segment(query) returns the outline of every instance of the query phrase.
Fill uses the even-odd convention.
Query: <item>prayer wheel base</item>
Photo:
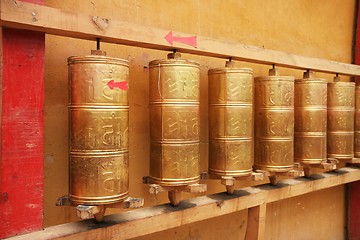
[[[337,160],[341,163],[342,163],[346,165],[351,165],[355,166],[360,167],[360,158],[354,157],[335,157],[333,158]],[[335,171],[339,171],[338,170],[341,166],[340,164],[336,167]]]
[[[214,174],[211,172],[208,173],[206,172],[201,173],[201,179],[220,180],[221,180],[221,184],[225,186],[226,188],[226,192],[229,194],[234,194],[234,190],[236,180],[237,181],[263,181],[265,176],[264,173],[252,172],[251,170],[250,174],[248,174],[240,176],[234,176],[224,175],[222,176],[218,174]]]
[[[179,179],[167,179],[161,178],[161,179],[149,176],[144,177],[144,179],[147,178],[147,181],[143,180],[144,183],[155,184],[166,187],[178,187],[187,186],[189,185],[198,184],[200,180],[200,175],[193,178]]]
[[[157,184],[152,183],[152,179],[148,176],[144,176],[143,179],[143,183],[148,184],[149,188],[149,193],[153,195],[157,195],[161,192],[168,192],[168,196],[170,203],[174,206],[178,206],[181,200],[181,193],[184,192],[199,193],[208,191],[207,190],[207,185],[205,184],[200,184],[198,183],[185,185],[177,186],[168,186]]]
[[[329,159],[324,160],[319,163],[312,163],[301,161],[303,162],[299,162],[303,167],[305,177],[310,177],[316,172],[313,170],[318,169],[322,169],[331,171],[337,169],[337,165],[339,162],[338,160],[333,158],[329,158]]]
[[[340,171],[338,170],[345,165],[346,166],[360,167],[360,158],[355,157],[355,158],[342,159],[338,159],[340,163],[341,164],[338,164],[335,170],[336,172]]]
[[[307,160],[301,159],[296,159],[295,157],[294,161],[297,162],[302,165],[318,165],[324,163],[322,162],[327,162],[327,159],[305,159]]]
[[[105,214],[106,208],[139,208],[143,206],[144,204],[144,199],[142,198],[135,198],[129,197],[122,201],[114,203],[103,205],[84,205],[80,204],[78,205],[73,203],[68,195],[65,195],[65,196],[57,198],[56,206],[76,206],[77,216],[81,219],[87,219],[94,218],[96,222],[102,222]]]
[[[360,164],[360,158],[353,158],[347,161],[346,162],[346,163],[353,164]]]
[[[269,177],[270,183],[273,185],[277,185],[281,177],[288,177],[293,178],[300,177],[304,176],[304,171],[300,169],[300,164],[296,163],[295,162],[293,166],[286,169],[280,169],[283,171],[278,171],[278,169],[272,168],[268,169],[270,170],[257,169],[256,172],[259,173],[263,173],[265,176]]]
[[[260,165],[255,165],[254,167],[256,171],[256,172],[261,171],[277,173],[285,173],[294,169],[294,167],[293,165],[283,166],[278,166]]]
[[[353,157],[355,156],[352,154],[341,155],[339,154],[329,154],[327,155],[329,159],[330,158],[336,159],[343,162],[350,162],[354,159],[358,159]]]
[[[79,197],[69,194],[69,199],[71,203],[72,206],[82,205],[91,206],[96,206],[105,205],[105,206],[113,204],[117,204],[122,202],[128,198],[128,192],[126,192],[122,194],[117,196],[112,196],[107,198],[103,197],[97,197],[99,198],[93,197],[87,197],[89,198],[83,197]]]
[[[209,169],[209,173],[208,174],[211,178],[215,178],[228,177],[238,178],[247,177],[251,176],[253,172],[252,169],[240,171],[218,171],[211,169]]]
[[[342,159],[340,160],[339,158],[339,160],[347,165],[352,165],[359,166],[360,168],[360,158],[358,158],[354,157],[356,158],[346,159]]]

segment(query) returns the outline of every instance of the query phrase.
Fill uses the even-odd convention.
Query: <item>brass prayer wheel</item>
[[[116,203],[121,201],[128,197],[128,118],[129,112],[127,87],[129,76],[128,61],[122,59],[91,55],[89,56],[77,56],[68,58],[69,78],[69,117],[70,121],[69,132],[69,145],[70,157],[69,168],[70,176],[69,196],[72,204],[93,205],[102,205]]]
[[[169,54],[167,59],[150,61],[149,65],[150,83],[149,87],[150,95],[150,140],[151,144],[150,153],[150,182],[165,186],[178,186],[198,183],[200,179],[200,148],[199,125],[199,93],[200,71],[198,63],[180,58],[180,54],[176,53],[174,54]]]
[[[327,156],[330,158],[335,158],[341,160],[346,160],[354,158],[354,127],[355,99],[355,82],[339,82],[336,77],[334,82],[328,83],[328,98],[327,129]]]
[[[354,144],[354,157],[359,158],[360,158],[360,87],[358,84],[355,88],[355,130],[354,135],[355,133]]]
[[[326,161],[326,148],[327,116],[327,81],[324,79],[312,77],[312,72],[306,72],[304,75],[304,79],[295,79],[295,129],[294,138],[295,144],[294,153],[295,161],[307,164],[319,164],[323,161]]]
[[[288,76],[278,76],[275,69],[270,69],[270,76],[260,77],[255,77],[255,161],[254,165],[255,169],[271,171],[272,172],[286,172],[293,169],[294,163],[294,77]]]
[[[253,156],[254,141],[253,138],[253,78],[252,69],[246,68],[238,68],[231,66],[231,62],[227,62],[226,68],[217,68],[208,70],[208,77],[209,119],[209,173],[220,176],[233,176],[235,177],[251,175],[254,161]]]

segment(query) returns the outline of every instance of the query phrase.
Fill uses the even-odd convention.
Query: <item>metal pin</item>
[[[100,50],[100,42],[101,38],[96,38],[96,43],[97,41],[96,48],[98,50]]]

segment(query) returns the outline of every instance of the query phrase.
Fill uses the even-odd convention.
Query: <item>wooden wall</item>
[[[224,41],[236,41],[246,44],[303,55],[350,63],[352,43],[355,1],[351,0],[314,1],[308,0],[275,0],[271,1],[261,0],[248,1],[244,0],[186,0],[182,1],[142,0],[91,0],[65,1],[46,0],[46,5],[67,10],[76,11],[112,19],[119,19],[144,25],[188,33],[192,35],[213,37]],[[95,41],[89,41],[46,35],[45,92],[45,160],[44,225],[48,226],[77,220],[74,209],[69,207],[55,207],[55,198],[67,194],[68,186],[68,133],[68,121],[67,108],[68,102],[67,57],[75,55],[88,55],[96,46]],[[156,198],[148,193],[146,187],[142,183],[142,177],[149,174],[149,130],[148,107],[148,62],[155,59],[165,58],[167,52],[110,44],[102,44],[102,48],[109,56],[129,59],[130,65],[130,196],[145,198],[146,206],[167,202],[167,194],[161,194]],[[266,232],[270,239],[308,239],[309,234],[314,234],[319,239],[341,239],[344,233],[344,187],[337,187],[268,205]],[[240,212],[213,219],[188,226],[157,233],[141,239],[169,238],[182,239],[217,239],[221,238],[238,239],[245,235],[247,211]],[[207,120],[207,72],[209,68],[223,66],[226,60],[183,54],[183,57],[200,62],[201,66],[201,91],[200,95],[201,109],[201,171],[207,171],[207,145],[208,141]],[[250,67],[254,69],[254,76],[266,75],[268,66],[238,62],[237,66]],[[217,181],[208,181],[209,194],[225,190]],[[301,78],[302,72],[298,70],[280,69],[281,73]],[[317,74],[330,80],[333,76],[326,74]],[[248,181],[237,185],[239,187],[253,184]],[[314,224],[322,222],[321,228],[314,229]],[[184,194],[185,199],[197,194]],[[330,219],[337,224],[325,224]],[[288,229],[292,229],[292,236],[287,235]],[[332,235],[320,235],[325,231]],[[107,213],[113,213],[121,210],[112,210]]]

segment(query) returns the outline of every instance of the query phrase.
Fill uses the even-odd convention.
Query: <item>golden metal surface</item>
[[[328,95],[327,104],[328,108],[327,119],[327,156],[330,158],[336,158],[340,160],[344,159],[345,160],[354,158],[354,123],[355,101],[355,83],[351,82],[332,82],[328,84]]]
[[[294,102],[294,77],[286,76],[275,76],[259,77],[255,77],[255,161],[254,165],[255,169],[272,171],[273,172],[285,172],[293,169],[294,161]]]
[[[326,142],[327,120],[327,81],[324,79],[315,78],[311,77],[312,78],[296,79],[295,82],[295,114],[294,153],[295,161],[307,164],[321,164],[321,162],[326,160]]]
[[[177,186],[193,184],[199,182],[200,178],[200,151],[199,128],[199,87],[200,75],[199,64],[195,62],[181,59],[177,57],[173,59],[155,60],[149,63],[150,81],[150,139],[151,143],[150,156],[150,182],[165,186]]]
[[[69,112],[70,123],[69,130],[69,145],[70,157],[69,170],[70,174],[69,191],[70,200],[72,204],[95,205],[110,204],[120,202],[128,197],[128,117],[129,113],[127,88],[123,89],[108,85],[111,81],[115,83],[122,82],[126,85],[129,79],[128,61],[124,60],[102,56],[84,56],[82,57],[72,57],[68,58],[69,72],[69,83],[70,89]]]
[[[360,86],[356,86],[355,89],[355,128],[354,135],[355,133],[354,142],[354,157],[356,158],[360,158]]]
[[[208,93],[209,101],[209,173],[220,176],[231,176],[235,177],[251,175],[254,161],[253,118],[253,80],[252,69],[244,68],[227,67],[223,68],[209,69],[208,78],[209,89]]]

